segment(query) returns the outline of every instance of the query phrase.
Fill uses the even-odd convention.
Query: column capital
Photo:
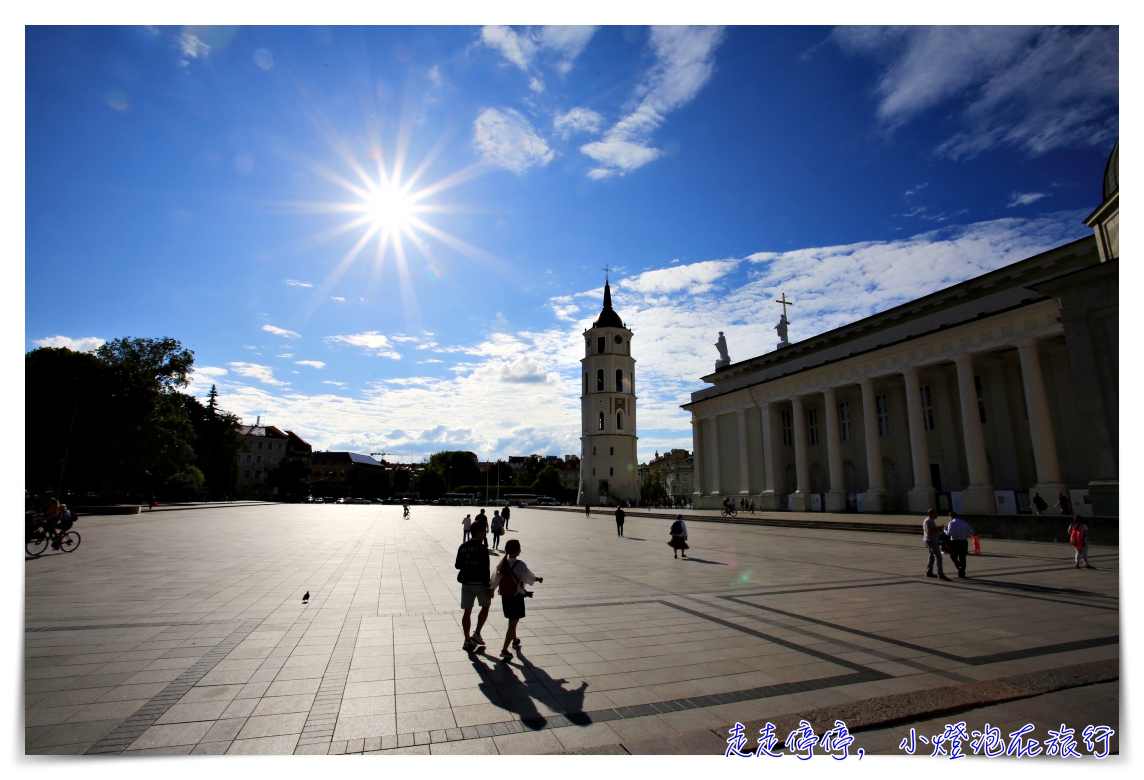
[[[1038,344],[1043,339],[1035,337],[1028,338],[1013,342],[1013,346],[1019,349],[1023,349],[1036,348]]]

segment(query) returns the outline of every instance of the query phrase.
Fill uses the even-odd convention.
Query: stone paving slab
[[[612,751],[622,744],[660,740],[733,722],[1004,678],[1043,697],[1069,694],[1056,689],[1061,666],[1119,659],[1118,547],[1106,546],[1090,554],[1098,570],[1074,570],[1067,545],[991,540],[982,556],[970,557],[970,579],[947,583],[923,578],[926,552],[918,539],[881,534],[704,523],[692,526],[690,558],[672,560],[666,542],[670,519],[629,517],[625,538],[617,538],[611,517],[515,510],[506,539],[518,538],[529,566],[544,578],[519,629],[524,645],[508,664],[496,658],[505,625],[496,602],[484,631],[486,652],[464,653],[453,561],[465,508],[415,507],[411,521],[402,521],[399,506],[264,505],[200,508],[193,512],[101,518],[86,528],[81,550],[26,561],[25,644],[25,751],[201,754]]]

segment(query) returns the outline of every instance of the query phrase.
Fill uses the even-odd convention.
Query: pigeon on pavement
[[[303,603],[307,603],[310,597],[310,595],[309,591],[307,591],[302,598]]]

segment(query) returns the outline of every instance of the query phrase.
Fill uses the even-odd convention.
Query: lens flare
[[[253,59],[259,67],[265,70],[271,70],[274,66],[274,59],[271,52],[264,48],[258,48],[253,54]]]

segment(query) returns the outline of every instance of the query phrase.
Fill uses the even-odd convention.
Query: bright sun
[[[397,231],[403,230],[409,225],[412,214],[412,200],[403,192],[394,186],[389,186],[376,189],[370,193],[366,201],[369,215],[376,226],[384,230]]]

